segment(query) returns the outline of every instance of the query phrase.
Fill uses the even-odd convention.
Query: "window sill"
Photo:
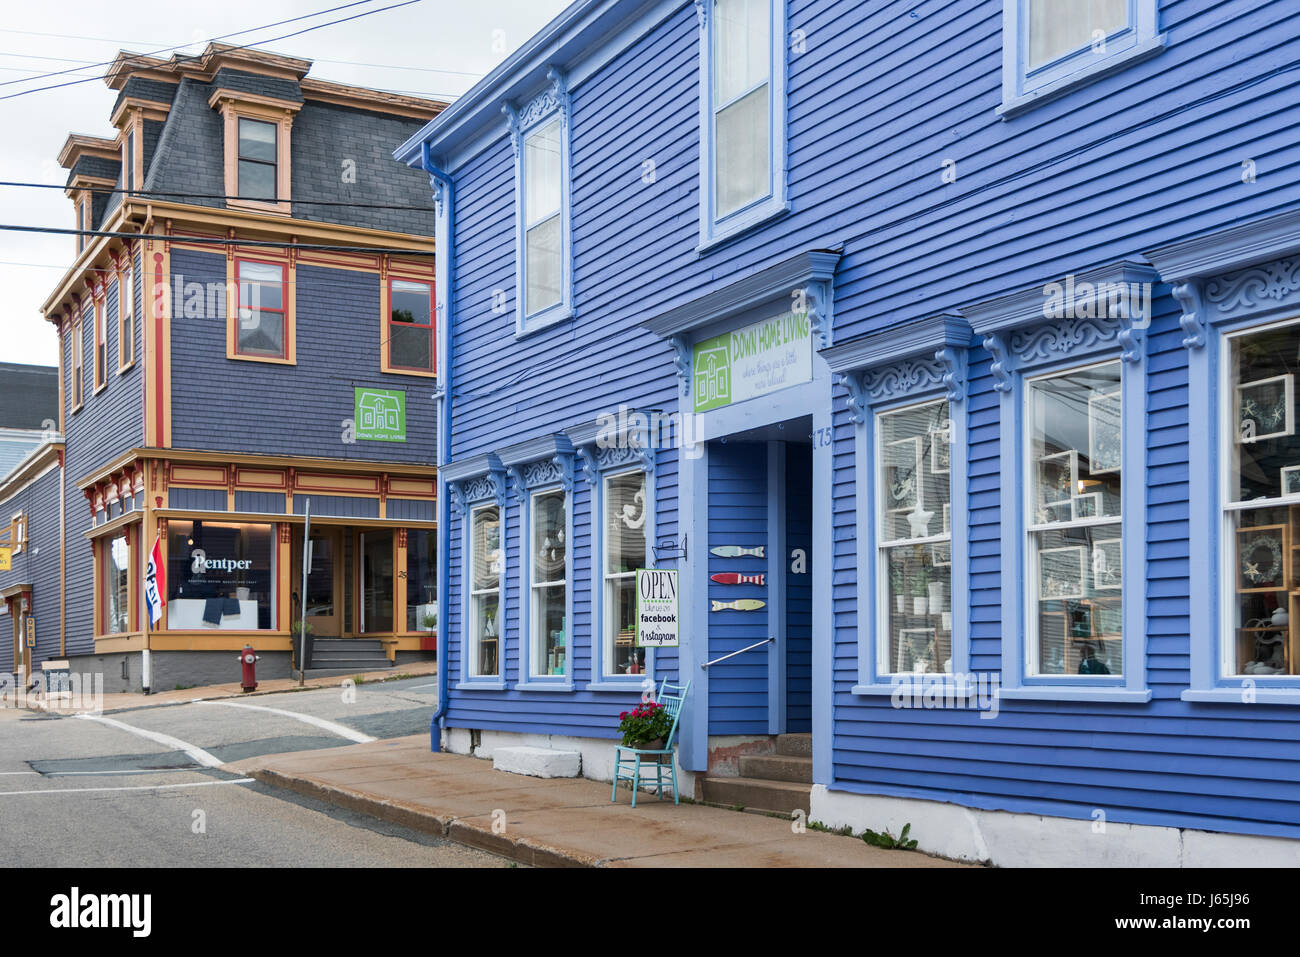
[[[107,382],[100,384],[93,389],[92,395],[97,395],[103,392],[107,387]]]
[[[1005,100],[994,112],[1004,120],[1018,116],[1041,104],[1049,102],[1092,82],[1156,55],[1165,48],[1165,34],[1161,34],[1135,44],[1122,52],[1115,53],[1077,71],[1047,82],[1020,95]]]
[[[458,691],[502,691],[506,690],[506,685],[503,679],[466,679],[458,682],[454,688]]]
[[[227,358],[231,360],[283,365],[296,365],[296,359],[255,356],[232,353],[227,355]]]
[[[1186,689],[1180,695],[1181,700],[1194,703],[1261,704],[1281,704],[1300,705],[1300,687],[1271,687],[1257,683],[1253,688],[1240,687],[1222,687],[1206,689]],[[1248,693],[1251,700],[1245,700]]]
[[[714,224],[710,227],[701,222],[701,237],[696,249],[697,254],[702,254],[731,241],[754,228],[763,225],[788,213],[790,209],[788,201],[773,196],[740,213],[734,214],[733,220],[720,224]]]
[[[426,370],[408,369],[390,366],[386,364],[381,364],[381,373],[386,374],[420,377],[436,379],[437,374]]]
[[[517,683],[513,686],[513,690],[529,692],[558,692],[569,693],[575,690],[571,679],[567,677],[555,676],[551,679],[538,676]]]
[[[562,303],[527,318],[518,315],[516,326],[515,339],[519,340],[573,318],[575,313],[572,307]]]
[[[999,699],[1037,701],[1064,701],[1141,704],[1149,702],[1152,696],[1150,689],[1132,690],[1114,686],[1092,688],[1077,686],[1035,686],[1037,687],[999,688],[997,692]]]
[[[607,677],[597,681],[589,682],[585,687],[586,691],[624,693],[641,691],[646,678],[651,676],[647,673],[623,678]]]
[[[271,202],[247,199],[241,199],[233,196],[226,199],[227,207],[233,209],[282,214],[287,216],[291,215],[291,201]]]
[[[134,359],[124,365],[120,365],[117,370],[117,375],[121,376],[135,367],[135,361]]]

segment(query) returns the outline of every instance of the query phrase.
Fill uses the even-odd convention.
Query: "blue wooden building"
[[[1300,825],[1300,470],[1295,388],[1300,342],[1300,165],[1296,9],[1288,0],[975,0],[863,4],[846,0],[580,0],[395,152],[428,173],[438,208],[439,436],[443,704],[437,718],[444,747],[485,754],[513,742],[581,750],[587,775],[607,778],[617,718],[653,679],[691,680],[679,757],[697,797],[896,833],[909,821],[923,848],[972,860],[1095,863],[1295,862]],[[632,625],[636,567],[678,569],[682,639],[677,647],[639,649]]]

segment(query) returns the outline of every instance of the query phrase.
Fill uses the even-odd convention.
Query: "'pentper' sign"
[[[641,647],[674,647],[679,645],[678,619],[678,579],[676,570],[660,569],[636,569],[637,611],[636,646]]]

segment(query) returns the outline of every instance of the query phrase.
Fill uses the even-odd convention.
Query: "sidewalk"
[[[650,796],[639,797],[637,809],[630,808],[630,791],[620,790],[618,803],[610,803],[610,785],[585,779],[542,779],[495,771],[488,760],[445,753],[431,754],[427,734],[360,745],[252,758],[224,766],[229,770],[342,807],[538,866],[695,867],[948,867],[965,866],[917,853],[874,848],[857,839],[809,830],[796,835],[789,820],[686,803],[677,806]]]
[[[107,693],[103,695],[103,710],[110,711],[189,702],[198,699],[212,699],[232,697],[249,697],[298,690],[299,685],[297,677],[259,680],[256,692],[244,693],[239,681],[223,684],[163,691],[148,695],[140,693]],[[436,675],[436,661],[421,661],[400,665],[388,670],[333,675],[306,679],[302,687],[308,689],[341,686],[345,680],[356,680],[359,676],[363,683],[375,683],[405,677],[416,677]],[[59,711],[57,699],[46,703],[42,696],[40,700],[28,699],[30,705],[46,710]],[[5,707],[12,707],[12,702],[6,702]]]

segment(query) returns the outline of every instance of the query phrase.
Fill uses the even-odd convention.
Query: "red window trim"
[[[235,325],[232,341],[234,355],[255,359],[277,358],[287,361],[289,352],[288,303],[288,265],[283,262],[247,257],[236,257],[234,267],[236,300],[234,304],[233,321]],[[282,288],[281,301],[283,306],[278,309],[259,307],[261,311],[280,314],[282,318],[282,352],[277,356],[243,352],[240,348],[239,325],[239,311],[242,298],[242,282],[240,276],[241,265],[245,263],[254,263],[279,268],[281,275],[280,283]]]
[[[391,370],[430,373],[437,373],[436,309],[435,285],[433,281],[416,278],[390,275],[388,282],[388,332],[385,347],[387,351],[388,365]],[[394,337],[391,330],[393,325],[415,328],[428,329],[430,338],[430,368],[399,365],[394,359],[392,349]],[[393,286],[395,282],[417,283],[428,287],[429,297],[429,323],[407,323],[392,319],[393,305]]]

